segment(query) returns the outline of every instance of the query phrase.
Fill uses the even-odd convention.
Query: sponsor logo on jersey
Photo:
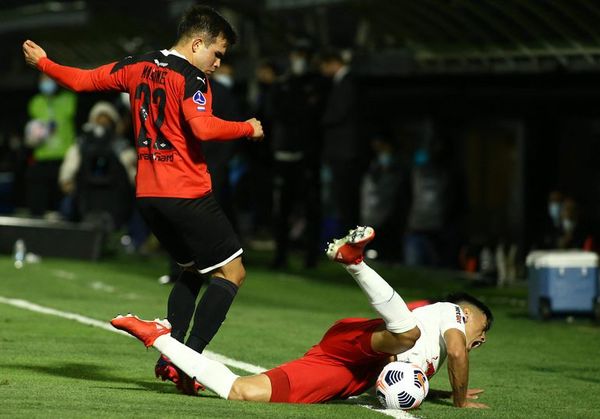
[[[158,66],[160,67],[164,67],[168,66],[168,63],[162,62],[161,63],[158,59],[154,59],[154,63]]]
[[[147,153],[138,153],[138,160],[149,160],[157,162],[173,162],[174,158],[173,154],[169,154]]]
[[[462,324],[466,323],[465,322],[465,318],[463,317],[461,309],[457,306],[455,307],[456,313],[456,319],[457,323]]]

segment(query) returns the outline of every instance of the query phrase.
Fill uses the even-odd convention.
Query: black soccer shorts
[[[243,250],[239,240],[231,224],[212,195],[211,193],[201,198],[188,199],[180,198],[149,197],[137,198],[137,204],[144,219],[161,244],[178,264],[183,267],[190,267],[195,265],[200,273],[207,273],[226,264],[242,254]]]

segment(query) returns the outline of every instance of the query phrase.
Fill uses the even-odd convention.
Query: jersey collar
[[[164,49],[160,51],[162,52],[161,53],[166,56],[170,55],[174,55],[187,61],[187,60],[184,55],[183,55],[176,50],[174,49],[168,50]]]

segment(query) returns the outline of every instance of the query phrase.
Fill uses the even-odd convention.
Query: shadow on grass
[[[136,380],[129,377],[124,377],[116,375],[110,373],[108,369],[104,366],[93,364],[73,363],[58,365],[29,365],[19,364],[10,366],[13,368],[49,375],[74,379],[81,379],[99,382],[133,384],[141,388],[109,386],[101,386],[104,388],[133,391],[151,391],[161,393],[178,393],[174,385],[168,382],[153,382],[141,380]],[[217,397],[210,394],[202,397]]]
[[[429,404],[434,404],[439,405],[452,407],[454,406],[452,401],[446,398],[435,398],[437,397],[429,398],[430,397],[426,398],[426,402]]]
[[[589,366],[575,367],[571,366],[567,369],[563,367],[537,366],[533,366],[529,367],[530,370],[541,373],[546,373],[556,375],[562,375],[565,377],[575,380],[596,384],[600,383],[600,378],[591,377],[588,375],[596,375],[600,374],[600,367],[587,365]]]

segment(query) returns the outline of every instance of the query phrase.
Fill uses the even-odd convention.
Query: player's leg
[[[172,202],[168,200],[157,198],[142,198],[137,200],[139,210],[146,223],[164,248],[169,252],[171,256],[183,269],[174,284],[169,295],[167,305],[167,317],[172,327],[171,336],[181,342],[184,342],[196,305],[196,301],[204,280],[194,267],[195,263],[191,254],[185,246],[183,237],[178,234],[176,228],[166,215]],[[179,373],[169,360],[161,356],[155,366],[155,375],[163,380],[170,380],[176,384],[180,384]]]
[[[246,273],[241,258],[242,250],[241,245],[230,223],[212,195],[209,195],[200,199],[183,201],[173,217],[179,219],[178,225],[180,234],[184,237],[185,245],[191,249],[198,271],[202,274],[208,274],[211,278],[208,282],[206,290],[196,307],[193,323],[186,344],[198,352],[202,352],[216,334],[224,320],[235,297],[238,289],[244,281]]]
[[[153,233],[175,261],[179,265],[183,268],[169,295],[167,306],[167,317],[172,327],[172,336],[179,341],[183,342],[187,333],[191,319],[195,309],[197,298],[204,280],[194,267],[195,263],[192,253],[186,246],[184,237],[179,233],[176,225],[171,221],[173,200],[158,198],[139,198],[137,202],[141,215]]]
[[[112,325],[118,329],[123,330],[141,340],[147,347],[153,346],[172,361],[175,365],[189,376],[201,383],[224,399],[255,401],[269,401],[271,396],[271,383],[268,377],[263,374],[245,377],[239,377],[223,364],[217,361],[212,360],[188,347],[170,336],[169,322],[153,321],[144,321],[134,316],[118,316],[111,321]]]
[[[372,306],[383,319],[387,328],[373,333],[372,342],[373,349],[380,352],[393,353],[403,352],[411,348],[420,336],[420,331],[417,326],[415,319],[403,300],[383,278],[363,261],[363,249],[375,236],[374,230],[370,227],[357,227],[355,230],[351,230],[347,236],[329,244],[327,251],[328,257],[344,265],[347,270],[367,296]]]
[[[196,301],[204,281],[204,278],[193,266],[182,269],[168,297],[167,310],[167,318],[172,326],[171,336],[180,342],[184,342],[196,305]]]
[[[184,342],[196,305],[196,301],[204,280],[203,276],[199,274],[195,268],[190,267],[182,269],[170,292],[167,305],[167,317],[172,326],[171,336],[180,342]],[[160,377],[163,381],[168,380],[174,382],[178,387],[183,384],[180,379],[180,375],[171,361],[166,356],[160,356],[155,366],[155,374],[157,378]],[[188,391],[181,390],[188,394],[197,393],[200,387],[191,385]]]
[[[245,270],[240,257],[237,257],[223,266],[218,268],[211,273],[211,277],[206,290],[199,302],[195,311],[193,324],[186,344],[193,349],[201,353],[216,334],[225,319],[239,288],[245,278]]]

